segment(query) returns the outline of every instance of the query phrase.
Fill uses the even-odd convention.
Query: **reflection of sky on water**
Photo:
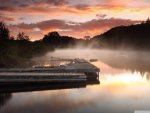
[[[92,63],[95,65],[99,67],[100,67],[101,71],[100,76],[100,85],[95,85],[89,86],[85,88],[77,89],[58,90],[48,91],[29,92],[27,93],[16,93],[12,94],[12,97],[6,105],[1,108],[0,113],[35,113],[70,113],[79,113],[77,112],[84,113],[134,113],[135,110],[150,110],[150,100],[149,102],[150,94],[150,89],[149,72],[140,71],[136,70],[135,71],[128,69],[120,68],[116,68],[109,65],[101,61],[97,61],[99,62]]]

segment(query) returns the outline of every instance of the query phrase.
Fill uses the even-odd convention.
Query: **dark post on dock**
[[[1,68],[0,71],[0,85],[3,84],[20,84],[37,83],[68,83],[83,82],[90,81],[94,80],[99,79],[99,75],[100,69],[95,66],[89,62],[83,59],[74,59],[70,60],[69,58],[70,63],[63,65],[52,67],[47,67],[21,68]]]

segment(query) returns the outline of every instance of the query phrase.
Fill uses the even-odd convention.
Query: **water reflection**
[[[133,82],[129,80],[134,79],[141,79],[139,78],[149,81],[150,79],[150,59],[148,57],[150,54],[149,52],[132,52],[134,51],[130,52],[116,52],[116,51],[113,53],[109,53],[109,52],[104,54],[100,56],[99,55],[99,60],[105,64],[113,68],[117,69],[124,70],[124,76],[127,77],[122,79],[125,81],[126,81],[126,80],[130,82]],[[126,73],[127,72],[129,73]]]
[[[11,99],[12,95],[9,93],[0,93],[0,110],[2,106],[3,106]]]
[[[99,59],[100,61],[105,63],[106,64],[107,64],[112,67],[120,69],[124,69],[132,71],[132,72],[137,71],[142,72],[140,73],[150,72],[150,61],[149,57],[150,53],[148,52],[138,52],[132,51],[122,52],[118,51],[115,51],[111,52],[104,52],[104,54],[99,56]]]
[[[84,88],[88,85],[100,84],[100,81],[96,79],[95,80],[82,82],[68,83],[39,83],[35,84],[37,83],[33,84],[34,83],[30,84],[8,84],[2,85],[1,83],[0,88],[1,86],[0,91],[2,94],[4,91],[4,93],[8,92],[6,93],[21,92],[26,92],[35,91],[50,90],[54,90],[69,89],[80,88]]]
[[[64,54],[67,57],[94,58],[98,58],[100,61],[92,63],[97,66],[101,68],[100,77],[101,85],[86,85],[90,83],[87,83],[82,86],[87,88],[78,88],[72,89],[53,90],[37,91],[31,92],[13,93],[13,97],[11,99],[8,104],[1,108],[0,112],[5,113],[30,113],[28,112],[40,113],[44,111],[44,113],[51,113],[49,112],[56,113],[134,113],[135,110],[150,110],[150,100],[149,102],[150,94],[150,71],[149,67],[150,63],[150,59],[148,57],[149,53],[144,53],[128,52],[128,54],[122,52],[108,51],[110,52],[93,50],[94,51],[77,51],[79,52],[74,51],[75,55],[72,55],[72,51],[65,51],[60,51],[56,51],[50,55],[57,56],[59,55],[63,57]]]

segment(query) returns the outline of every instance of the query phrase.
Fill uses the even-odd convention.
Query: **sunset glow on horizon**
[[[102,33],[108,30],[113,27],[123,25],[127,25],[136,24],[142,21],[145,21],[149,16],[150,18],[150,1],[148,0],[128,0],[124,1],[120,0],[77,0],[79,1],[71,0],[0,0],[1,4],[0,5],[0,20],[5,22],[8,26],[12,35],[16,35],[17,33],[22,31],[28,34],[32,39],[33,40],[35,40],[43,38],[43,36],[49,32],[53,31],[57,31],[62,35],[70,36],[78,38],[82,38],[87,35],[91,36],[91,37]]]

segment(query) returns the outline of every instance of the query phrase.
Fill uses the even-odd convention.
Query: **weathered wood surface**
[[[58,66],[57,66],[53,68],[45,67],[47,68],[42,67],[44,68],[6,68],[0,69],[0,83],[13,83],[30,82],[77,82],[86,81],[88,77],[89,78],[98,78],[99,76],[100,69],[93,65],[89,62],[83,59],[75,59],[70,63],[66,65]]]

